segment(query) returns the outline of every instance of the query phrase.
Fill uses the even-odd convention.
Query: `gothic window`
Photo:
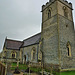
[[[66,7],[62,7],[64,8],[64,16],[67,17],[68,17],[68,11]]]
[[[12,58],[16,58],[16,53],[14,52],[10,53],[12,54]]]
[[[48,20],[51,16],[51,10],[49,8],[48,13]]]
[[[38,60],[40,60],[41,62],[42,58],[42,52],[40,50],[38,53]]]
[[[71,46],[69,41],[67,44],[67,54],[70,58],[71,56]]]
[[[35,58],[36,51],[35,47],[33,47],[31,53],[31,60],[34,60]]]
[[[33,59],[35,59],[35,53],[33,51]]]
[[[15,58],[15,54],[12,54],[12,58]]]
[[[70,55],[69,51],[69,47],[67,47],[68,53],[68,57]]]

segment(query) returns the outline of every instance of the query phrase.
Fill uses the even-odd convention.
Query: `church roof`
[[[41,33],[39,33],[27,39],[23,40],[23,44],[22,47],[28,46],[36,44],[38,44],[41,38]]]
[[[8,49],[19,50],[19,49],[23,43],[22,41],[18,41],[9,39],[6,39],[5,43],[5,47]]]
[[[38,44],[41,38],[41,33],[39,33],[35,35],[26,39],[22,41],[20,41],[9,39],[6,38],[4,45],[5,48],[6,46],[6,50],[7,49],[11,50],[9,49],[14,50],[18,50],[22,47],[26,47],[31,45]]]

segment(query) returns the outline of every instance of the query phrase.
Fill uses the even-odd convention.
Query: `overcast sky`
[[[41,6],[50,0],[0,0],[0,51],[2,50],[3,46],[6,36],[10,39],[21,40],[21,41],[37,33],[41,32],[41,25],[42,21],[41,18],[42,20],[41,10]],[[73,8],[75,8],[75,0],[67,0],[70,2],[71,1],[73,4]],[[75,18],[75,10],[73,10],[73,15]]]

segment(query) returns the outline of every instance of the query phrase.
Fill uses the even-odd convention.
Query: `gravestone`
[[[20,74],[20,72],[18,67],[16,67],[14,73],[15,74]]]

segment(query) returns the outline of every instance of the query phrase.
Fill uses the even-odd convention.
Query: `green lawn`
[[[53,75],[75,75],[75,71],[65,71],[67,72],[63,72],[59,73],[57,72]]]
[[[75,75],[75,71],[67,71],[65,72],[61,72],[60,75]]]
[[[41,71],[43,69],[39,68],[34,68],[36,67],[32,68],[32,67],[29,69],[37,73]]]
[[[25,70],[29,67],[27,65],[23,64],[19,64],[19,69],[21,70]],[[12,63],[11,65],[11,67],[12,65],[11,70],[16,70],[14,69],[18,66],[17,65],[16,63]]]
[[[19,69],[22,70],[26,70],[28,67],[28,65],[23,64],[19,64]],[[35,72],[37,72],[41,71],[41,68],[34,68],[36,67],[32,68],[32,66],[30,69]],[[11,67],[12,65],[11,70],[16,70],[14,69],[18,66],[17,65],[16,63],[12,63],[11,65]]]
[[[54,74],[55,75],[75,75],[75,71],[67,71],[65,72],[60,72],[62,73],[57,72],[53,72]],[[19,64],[19,69],[21,70],[25,70],[29,67],[27,65],[23,64]],[[33,71],[38,73],[39,72],[43,70],[40,68],[34,68],[36,67],[32,68],[33,67],[29,68]],[[12,63],[11,65],[11,67],[12,65],[11,70],[16,70],[14,69],[18,66],[17,65],[16,63]],[[44,70],[50,72],[50,70],[46,70],[46,69]]]

